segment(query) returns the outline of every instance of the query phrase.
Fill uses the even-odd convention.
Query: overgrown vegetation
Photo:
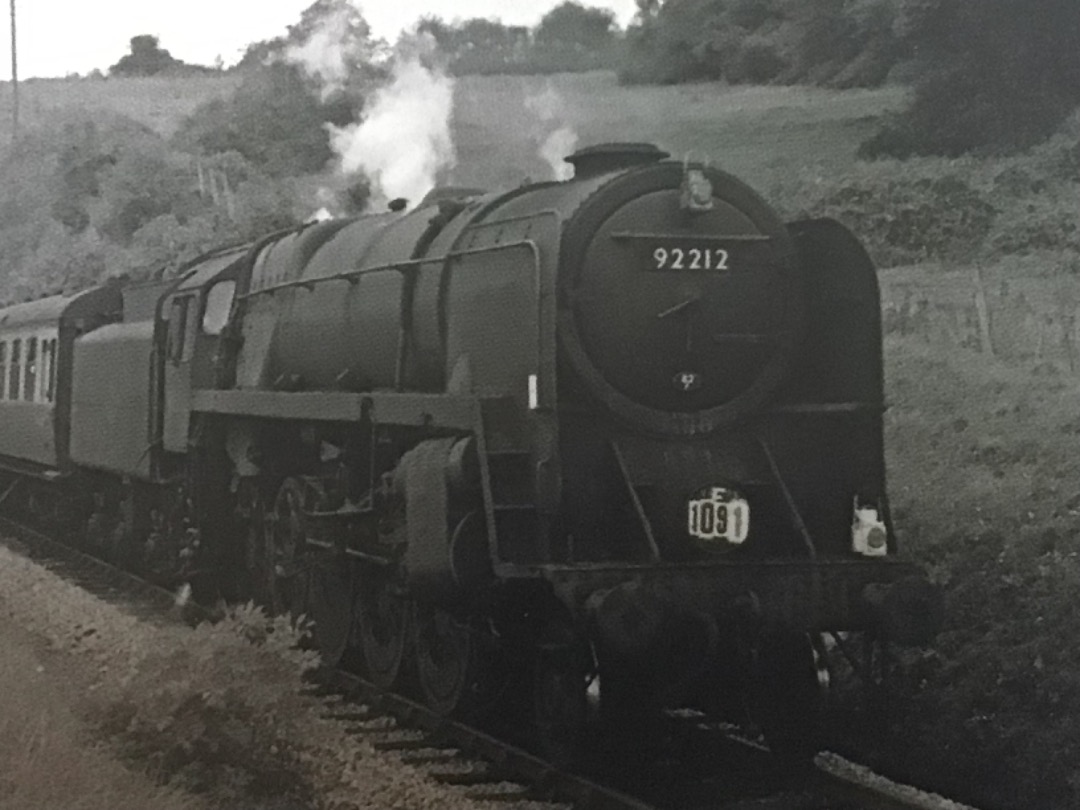
[[[886,160],[855,164],[849,173],[839,178],[825,177],[810,170],[779,186],[770,194],[791,218],[806,216],[830,216],[846,222],[867,245],[880,267],[928,261],[985,261],[1003,257],[1045,252],[1061,255],[1080,252],[1080,225],[1075,214],[1080,206],[1080,115],[1052,139],[1023,154],[1007,158],[987,158]],[[1079,273],[1080,266],[1064,264]]]
[[[23,136],[0,163],[0,284],[9,302],[56,291],[74,291],[117,275],[144,277],[152,273],[171,272],[203,251],[223,243],[243,241],[295,222],[294,200],[287,183],[233,152],[203,158],[178,150],[152,131],[123,116],[80,111],[50,115],[46,124]]]
[[[195,632],[178,635],[172,648],[156,648],[140,660],[115,692],[106,695],[97,719],[103,734],[119,743],[128,757],[155,772],[166,783],[196,793],[211,791],[216,804],[259,796],[302,796],[308,791],[291,744],[304,736],[298,727],[312,708],[296,691],[304,674],[317,666],[318,653],[297,649],[301,634],[287,617],[267,618],[261,609],[249,605],[233,608],[225,619],[214,625],[201,625]]]
[[[327,124],[345,125],[359,115],[367,83],[382,74],[365,61],[348,66],[339,86],[328,92],[323,77],[306,75],[297,65],[283,61],[285,50],[303,43],[313,27],[352,7],[343,0],[316,0],[288,37],[266,47],[276,61],[247,70],[231,94],[199,105],[169,140],[125,116],[98,110],[59,111],[44,115],[0,158],[0,301],[12,302],[51,293],[81,289],[111,277],[168,274],[212,247],[248,241],[299,222],[317,208],[309,178],[325,169],[332,159]],[[152,37],[134,37],[131,53],[111,70],[118,75],[156,73],[181,66]],[[342,189],[341,209],[356,209],[366,202],[366,186]],[[357,35],[371,37],[361,17]]]
[[[1020,807],[1044,810],[1078,806],[1080,791],[1075,765],[1080,749],[1080,658],[1073,640],[1077,631],[1075,606],[1080,593],[1080,472],[1075,380],[1046,363],[1006,364],[972,350],[929,343],[925,333],[887,342],[889,409],[886,422],[892,504],[905,550],[930,568],[947,593],[947,625],[934,647],[914,662],[903,712],[894,718],[890,758],[902,770],[901,778],[932,775],[942,791],[980,807]]]

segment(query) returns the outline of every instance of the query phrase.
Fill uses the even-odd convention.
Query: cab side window
[[[175,298],[171,304],[168,328],[167,347],[166,351],[168,359],[176,363],[180,362],[184,352],[185,334],[185,328],[187,324],[187,311],[190,297]]]
[[[57,371],[56,372],[57,352],[57,338],[53,338],[48,343],[48,349],[47,353],[48,361],[48,370],[45,395],[48,402],[53,402],[55,399],[55,391]]]
[[[234,297],[236,282],[232,280],[222,280],[211,287],[207,294],[202,323],[203,332],[208,335],[217,335],[221,333],[227,323]]]
[[[186,322],[184,331],[183,348],[181,354],[181,360],[185,362],[189,361],[194,353],[199,323],[199,314],[198,298],[190,296],[187,300]]]

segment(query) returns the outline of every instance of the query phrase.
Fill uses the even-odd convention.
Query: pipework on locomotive
[[[856,237],[831,219],[785,223],[751,188],[712,166],[673,159],[649,144],[604,144],[572,154],[573,180],[525,185],[503,194],[438,189],[414,208],[307,225],[200,257],[174,279],[136,286],[111,285],[0,309],[0,503],[64,527],[98,552],[174,585],[189,580],[204,598],[256,599],[270,610],[308,615],[325,661],[357,658],[369,678],[388,690],[410,680],[437,710],[470,718],[489,712],[509,695],[545,756],[573,761],[591,727],[596,691],[603,723],[677,706],[759,723],[775,750],[800,757],[814,752],[825,687],[826,634],[881,656],[885,644],[926,644],[941,625],[941,598],[917,566],[899,556],[886,493],[882,424],[884,405],[879,293],[874,267]]]

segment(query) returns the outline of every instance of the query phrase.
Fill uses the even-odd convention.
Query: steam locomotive
[[[572,154],[573,180],[520,186],[503,194],[437,189],[415,208],[308,225],[199,258],[174,279],[136,286],[113,284],[0,310],[0,501],[72,528],[91,548],[166,581],[311,617],[319,649],[328,662],[355,655],[370,678],[388,690],[408,679],[437,711],[475,716],[512,693],[544,754],[565,761],[576,757],[598,697],[600,718],[613,722],[671,705],[742,717],[747,707],[776,751],[811,753],[823,686],[824,634],[914,645],[931,639],[940,621],[940,601],[918,567],[899,559],[886,496],[882,432],[883,393],[879,297],[874,267],[855,237],[833,220],[784,223],[750,187],[712,166],[673,160],[651,144],[604,144]]]

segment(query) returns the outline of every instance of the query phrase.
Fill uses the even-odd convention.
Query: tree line
[[[801,83],[838,87],[875,86],[891,80],[915,86],[910,108],[891,117],[863,149],[868,156],[1019,151],[1052,134],[1080,103],[1080,8],[1075,0],[638,0],[638,16],[625,32],[619,31],[610,12],[569,1],[555,7],[531,30],[483,20],[422,20],[419,29],[435,40],[446,63],[457,72],[534,72],[529,64],[563,69],[606,54],[625,81],[677,82],[699,80],[757,83]],[[313,209],[303,176],[321,171],[332,157],[326,125],[352,121],[385,71],[380,44],[349,0],[316,0],[282,36],[249,47],[234,92],[201,105],[168,140],[127,119],[93,112],[65,111],[13,145],[0,162],[0,284],[16,297],[85,285],[109,272],[170,268],[211,245],[248,239],[306,216]],[[345,13],[358,48],[348,81],[332,95],[283,56],[329,16]],[[153,36],[134,37],[131,50],[110,71],[117,76],[182,73],[192,67],[173,58]],[[339,210],[360,210],[369,189],[360,178],[337,190]]]
[[[638,14],[626,34],[626,51],[620,74],[626,82],[673,83],[700,80],[725,80],[732,83],[808,84],[839,88],[874,87],[891,80],[915,86],[914,100],[908,109],[889,120],[863,150],[869,156],[984,152],[997,153],[1021,150],[1048,137],[1080,104],[1080,4],[1073,0],[638,0]]]

